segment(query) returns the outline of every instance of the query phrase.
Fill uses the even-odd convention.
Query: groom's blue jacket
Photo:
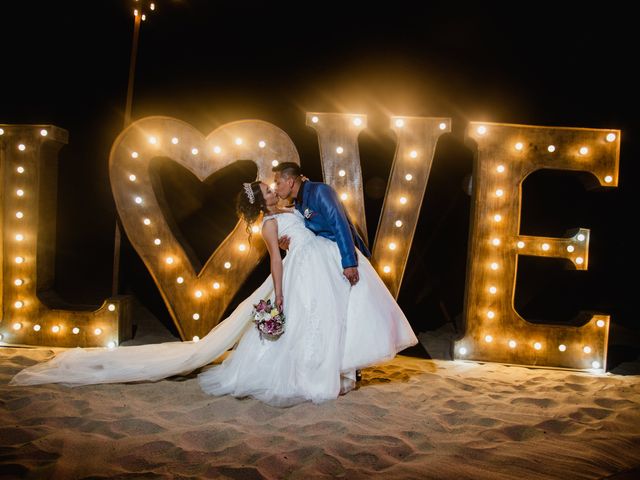
[[[330,185],[320,182],[304,181],[301,186],[294,206],[305,216],[305,225],[316,234],[336,242],[340,250],[342,267],[345,268],[359,265],[358,264],[355,246],[368,258],[372,257],[371,253],[348,216],[336,192]]]

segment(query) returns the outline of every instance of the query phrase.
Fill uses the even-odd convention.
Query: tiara
[[[255,200],[255,198],[251,185],[251,183],[243,183],[243,186],[250,203],[253,204]]]

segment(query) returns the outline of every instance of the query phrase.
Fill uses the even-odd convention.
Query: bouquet
[[[272,304],[270,299],[268,300],[260,300],[259,304],[254,304],[252,314],[253,320],[260,334],[260,339],[265,338],[273,340],[277,339],[284,332],[285,318],[284,313],[279,310],[276,306]]]

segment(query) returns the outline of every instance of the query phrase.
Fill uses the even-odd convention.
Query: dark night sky
[[[516,296],[517,309],[528,319],[567,323],[582,309],[612,314],[612,341],[639,327],[631,305],[631,285],[621,275],[636,276],[637,256],[630,233],[632,198],[637,181],[638,125],[631,112],[638,84],[634,16],[614,6],[584,7],[584,2],[558,8],[559,2],[512,3],[507,9],[478,1],[472,6],[451,2],[444,4],[396,2],[376,7],[363,1],[345,10],[347,2],[300,5],[291,9],[243,2],[157,1],[158,8],[142,26],[137,64],[133,116],[170,115],[188,122],[206,134],[223,123],[255,117],[282,127],[296,143],[304,170],[313,180],[322,180],[316,134],[304,125],[305,111],[367,113],[370,127],[359,136],[369,233],[373,240],[395,146],[388,119],[391,114],[452,117],[454,130],[439,143],[399,301],[416,331],[433,330],[462,313],[470,199],[461,186],[471,170],[472,151],[462,142],[467,121],[479,120],[536,125],[622,129],[619,188],[588,192],[573,174],[539,171],[525,182],[521,234],[560,236],[571,227],[591,227],[590,269],[586,273],[563,269],[562,262],[521,259]],[[56,290],[71,303],[99,304],[111,291],[115,210],[108,178],[108,152],[122,126],[133,24],[128,1],[94,2],[16,2],[0,7],[2,58],[0,123],[50,123],[69,130],[70,142],[60,153]],[[237,189],[227,187],[251,179],[256,170],[241,164],[201,185],[178,166],[159,161],[165,191],[181,229],[203,262],[234,224],[231,196]],[[134,295],[171,329],[170,319],[150,276],[125,240],[120,291]],[[269,271],[264,261],[238,296],[249,293]],[[179,198],[194,195],[203,207],[190,211]],[[639,353],[620,344],[616,354],[622,359]]]

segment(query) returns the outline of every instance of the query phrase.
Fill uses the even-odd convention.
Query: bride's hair
[[[239,218],[245,222],[246,230],[248,234],[248,240],[250,245],[251,243],[252,230],[251,227],[259,217],[261,213],[265,211],[266,204],[260,188],[261,181],[254,181],[248,186],[253,195],[252,199],[249,198],[248,189],[243,186],[236,199],[236,212]],[[253,198],[253,203],[250,202]]]

